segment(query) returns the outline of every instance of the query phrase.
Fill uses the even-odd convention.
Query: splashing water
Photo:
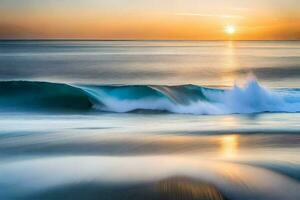
[[[163,111],[173,113],[180,113],[201,115],[203,114],[214,115],[218,114],[249,113],[276,112],[300,112],[300,90],[296,88],[292,89],[269,90],[263,87],[254,79],[251,79],[243,86],[234,85],[231,89],[210,88],[193,85],[166,86],[152,85],[101,85],[97,86],[93,85],[87,86],[40,82],[14,81],[0,83],[1,96],[0,94],[1,109],[6,111],[11,109],[32,110],[36,111],[40,110],[61,111],[63,112],[67,110],[76,111],[89,111],[94,110],[102,112],[130,112],[138,110],[143,111]]]

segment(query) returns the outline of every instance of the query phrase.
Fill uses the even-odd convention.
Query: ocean
[[[55,40],[27,41],[1,40],[0,45],[0,199],[130,199],[213,199],[236,200],[296,200],[300,199],[300,69],[300,41],[89,41]]]

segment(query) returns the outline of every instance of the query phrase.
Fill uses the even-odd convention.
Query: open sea
[[[208,200],[300,200],[300,41],[67,41],[61,40],[39,41],[25,41],[1,40],[0,45],[0,200],[64,199],[139,200],[189,200],[193,199]]]

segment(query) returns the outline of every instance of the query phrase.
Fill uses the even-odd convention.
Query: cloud
[[[185,16],[193,16],[206,17],[210,17],[225,18],[236,18],[240,19],[244,17],[239,15],[235,15],[219,14],[213,14],[197,13],[177,13],[174,15]]]

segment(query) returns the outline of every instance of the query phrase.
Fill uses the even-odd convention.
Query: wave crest
[[[147,111],[151,110],[158,111],[166,111],[172,113],[196,114],[200,115],[207,114],[211,115],[222,114],[245,113],[278,112],[300,112],[300,89],[292,89],[270,90],[263,87],[254,79],[247,81],[244,87],[236,85],[230,89],[224,89],[210,88],[193,85],[167,86],[139,85],[87,85],[83,86],[41,82],[16,81],[0,82],[0,109],[5,111],[10,110],[29,110],[38,111],[42,110],[53,111],[90,111],[95,110],[105,112],[130,112],[138,110]]]

